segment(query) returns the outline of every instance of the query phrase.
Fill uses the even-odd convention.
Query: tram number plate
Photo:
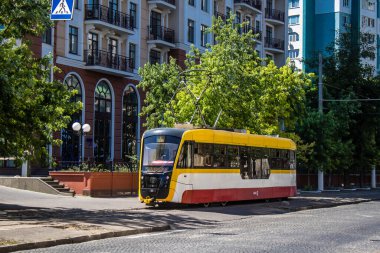
[[[255,196],[259,196],[259,191],[254,191],[253,194]]]

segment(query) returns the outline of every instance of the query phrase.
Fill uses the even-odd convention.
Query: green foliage
[[[26,34],[39,36],[46,28],[51,26],[51,21],[49,20],[50,6],[51,0],[2,0],[0,6],[0,24],[4,25],[4,29],[0,31],[0,41],[5,38],[23,38]]]
[[[308,104],[307,116],[299,121],[298,133],[305,142],[315,141],[315,147],[306,166],[316,169],[322,169],[329,172],[345,173],[348,171],[367,170],[371,164],[379,164],[379,133],[380,119],[379,115],[380,103],[376,101],[360,101],[356,99],[380,98],[380,83],[378,78],[373,76],[374,68],[366,62],[374,59],[375,45],[368,40],[368,34],[361,34],[356,40],[351,33],[342,33],[332,45],[327,48],[328,55],[323,58],[323,71],[324,99],[335,100],[337,101],[324,101],[323,117],[317,111],[317,101],[316,84],[307,92]],[[319,62],[315,58],[313,62]]]
[[[29,151],[29,156],[40,156],[46,152],[45,148],[47,144],[52,143],[58,144],[59,140],[53,140],[52,133],[66,127],[70,119],[70,115],[81,107],[81,103],[75,104],[71,103],[70,99],[73,93],[69,92],[61,82],[56,81],[50,82],[51,57],[35,58],[28,45],[28,41],[24,39],[28,34],[38,35],[50,25],[49,16],[49,1],[36,1],[24,0],[11,1],[5,0],[0,6],[0,23],[4,25],[4,29],[0,31],[0,150],[0,156],[25,157],[24,151]],[[16,44],[16,38],[22,38],[21,44]]]
[[[176,123],[182,123],[192,121],[193,125],[205,127],[202,116],[207,126],[213,126],[220,111],[221,115],[216,127],[246,129],[259,134],[280,134],[279,122],[284,121],[287,129],[294,129],[296,120],[304,113],[305,88],[311,84],[311,75],[307,75],[293,71],[288,63],[279,69],[272,60],[267,62],[259,58],[255,49],[255,36],[252,32],[240,34],[241,25],[234,24],[234,16],[226,23],[220,19],[214,21],[213,25],[208,32],[212,33],[216,41],[215,45],[208,45],[203,52],[193,46],[186,59],[187,69],[183,73],[172,58],[168,64],[155,65],[147,64],[139,71],[142,79],[139,85],[145,90],[147,95],[142,113],[147,119],[148,128],[163,126],[171,127]],[[197,106],[201,113],[196,112]]]

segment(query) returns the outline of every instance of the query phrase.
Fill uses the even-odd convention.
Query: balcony
[[[121,32],[125,32],[130,34],[134,34],[134,28],[136,28],[135,20],[129,15],[98,4],[85,4],[85,24],[92,24],[103,28],[108,29],[112,28]]]
[[[91,70],[98,72],[116,75],[119,76],[133,76],[134,63],[131,59],[121,55],[113,54],[109,52],[100,50],[84,50],[84,58],[86,69]]]
[[[147,42],[151,44],[156,44],[156,46],[161,47],[167,47],[174,48],[175,46],[174,42],[175,38],[175,31],[169,28],[163,26],[157,25],[159,26],[148,26],[148,40]]]
[[[260,30],[250,26],[251,25],[245,25],[243,28],[243,33],[249,33],[247,32],[252,31],[252,34],[258,34],[256,38],[257,41],[260,42],[261,42],[262,36],[262,32]]]
[[[267,22],[276,24],[277,23],[281,23],[282,25],[285,21],[285,13],[282,11],[274,9],[267,9],[266,7],[265,12],[265,18],[269,20]]]
[[[273,50],[278,52],[279,51],[283,52],[285,47],[284,44],[284,40],[275,38],[267,37],[265,37],[265,45],[264,43],[265,48],[270,49],[268,50]]]
[[[176,8],[176,4],[175,0],[148,0],[148,4],[153,5],[160,9],[164,9],[175,10]]]
[[[234,0],[234,3],[236,7],[238,7],[248,9],[256,13],[261,13],[262,3],[262,1],[260,0]]]

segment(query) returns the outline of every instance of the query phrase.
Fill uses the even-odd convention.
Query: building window
[[[189,19],[188,22],[188,42],[193,43],[194,43],[194,32],[195,22],[193,20]]]
[[[81,140],[77,133],[72,130],[72,123],[77,122],[82,123],[82,111],[78,111],[71,115],[71,119],[69,123],[65,129],[62,129],[61,138],[62,142],[61,151],[61,160],[64,162],[79,162],[81,152],[80,148],[80,144]],[[75,95],[70,98],[70,102],[76,103],[77,102],[82,101],[82,91],[80,83],[78,78],[74,75],[70,75],[65,78],[64,83],[68,90],[72,91],[75,90],[77,91]],[[71,163],[66,164],[62,162],[61,166],[71,166]]]
[[[292,59],[297,58],[299,55],[299,49],[295,49],[293,50],[289,50],[288,52],[288,56]]]
[[[71,26],[69,26],[69,53],[74,54],[78,54],[78,28]]]
[[[128,163],[132,163],[133,157],[137,154],[138,132],[138,99],[136,90],[132,87],[130,85],[124,93],[123,98],[123,127],[122,132],[123,130],[122,155],[123,155],[122,159]]]
[[[74,3],[75,10],[76,9],[80,10],[79,9],[79,0],[75,0]]]
[[[204,12],[208,12],[208,0],[201,0],[201,10],[206,11]]]
[[[375,27],[375,20],[372,18],[370,18],[366,16],[362,16],[362,27],[373,27],[371,28]]]
[[[132,43],[130,43],[129,46],[129,50],[130,66],[133,70],[134,69],[136,64],[136,45]]]
[[[299,6],[299,0],[289,0],[289,8],[298,8]]]
[[[88,34],[88,45],[89,51],[93,52],[91,53],[96,53],[96,52],[98,49],[98,34],[94,33],[89,32],[91,33]]]
[[[193,6],[195,6],[195,0],[188,0],[188,5]]]
[[[343,6],[345,7],[349,7],[349,0],[343,0]]]
[[[375,1],[373,0],[363,0],[362,3],[362,8],[366,10],[373,11],[375,11]]]
[[[131,2],[130,5],[130,13],[131,23],[131,27],[136,28],[137,26],[136,27],[137,21],[137,6],[136,4]]]
[[[109,67],[113,68],[118,69],[119,65],[118,56],[118,40],[111,38],[110,38],[108,42],[108,56],[107,63]]]
[[[236,14],[235,22],[238,24],[240,24],[242,19],[241,17],[241,13],[237,11]]]
[[[288,21],[289,25],[295,25],[299,24],[299,15],[295,15],[293,16],[289,16],[289,17]]]
[[[255,22],[255,26],[256,32],[261,32],[261,24],[259,20],[256,20]]]
[[[94,155],[95,161],[100,162],[105,162],[111,160],[111,143],[112,133],[111,129],[112,121],[112,101],[111,90],[109,86],[106,81],[102,81],[96,86],[95,93],[95,100],[94,139]]]
[[[43,34],[42,39],[42,41],[43,43],[51,45],[52,43],[52,30],[49,26],[48,30],[47,28]]]
[[[235,21],[236,24],[241,24],[242,20],[242,16],[240,12],[237,11],[235,14],[236,14]],[[237,28],[239,33],[241,33],[241,28],[240,26]]]
[[[231,12],[231,8],[230,7],[226,7],[226,16],[228,20],[230,17]]]
[[[272,40],[273,36],[273,27],[267,26],[266,29],[266,37],[269,39],[267,40]]]
[[[294,42],[299,41],[299,34],[294,32],[290,33],[289,34],[289,40],[290,42]]]
[[[207,26],[206,26],[202,24],[201,27],[201,46],[205,47],[208,42],[207,36],[206,32]]]
[[[351,27],[350,17],[348,16],[343,16],[343,26],[346,27]]]
[[[161,62],[161,55],[160,51],[152,50],[151,49],[149,56],[149,60],[150,64],[157,64],[155,63],[160,64]]]

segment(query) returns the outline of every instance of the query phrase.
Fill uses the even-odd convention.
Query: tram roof
[[[174,136],[180,138],[182,138],[183,134],[187,129],[171,128],[157,128],[155,129],[147,130],[144,134],[144,138],[152,136],[161,135],[167,135]]]
[[[156,129],[149,130],[144,133],[144,138],[151,136],[158,135],[168,135],[186,139],[187,140],[193,140],[198,142],[207,143],[225,144],[264,147],[272,148],[289,149],[295,150],[296,146],[294,142],[290,139],[283,138],[270,136],[251,134],[234,132],[230,131],[223,130],[207,129],[192,129],[170,128],[158,128]]]
[[[193,140],[198,142],[207,143],[223,144],[248,146],[263,147],[272,148],[287,149],[296,150],[296,144],[290,139],[270,136],[253,134],[235,132],[222,130],[204,129],[195,129],[193,130],[189,130],[184,133],[183,139],[188,140]]]

